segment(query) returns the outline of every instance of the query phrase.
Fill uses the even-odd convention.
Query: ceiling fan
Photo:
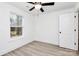
[[[42,12],[44,12],[44,8],[43,10],[42,6],[50,6],[56,4],[53,2],[44,3],[40,2],[26,2],[34,5],[31,9],[28,10],[31,11],[34,9],[37,9],[41,11]]]

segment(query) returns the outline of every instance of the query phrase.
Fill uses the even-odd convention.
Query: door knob
[[[60,34],[62,33],[60,32],[59,32]]]

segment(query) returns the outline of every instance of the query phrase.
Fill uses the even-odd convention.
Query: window
[[[10,20],[10,35],[11,37],[22,36],[22,16],[20,16],[14,13],[11,13]]]

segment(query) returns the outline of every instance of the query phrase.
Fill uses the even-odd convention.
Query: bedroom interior
[[[0,2],[0,21],[1,19],[0,26],[0,55],[3,56],[78,56],[79,54],[79,35],[78,37],[79,31],[79,13],[79,2]]]

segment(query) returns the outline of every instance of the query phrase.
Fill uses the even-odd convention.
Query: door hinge
[[[76,29],[73,30],[76,31]]]
[[[76,43],[73,44],[76,45]]]
[[[76,18],[76,16],[73,17]]]

